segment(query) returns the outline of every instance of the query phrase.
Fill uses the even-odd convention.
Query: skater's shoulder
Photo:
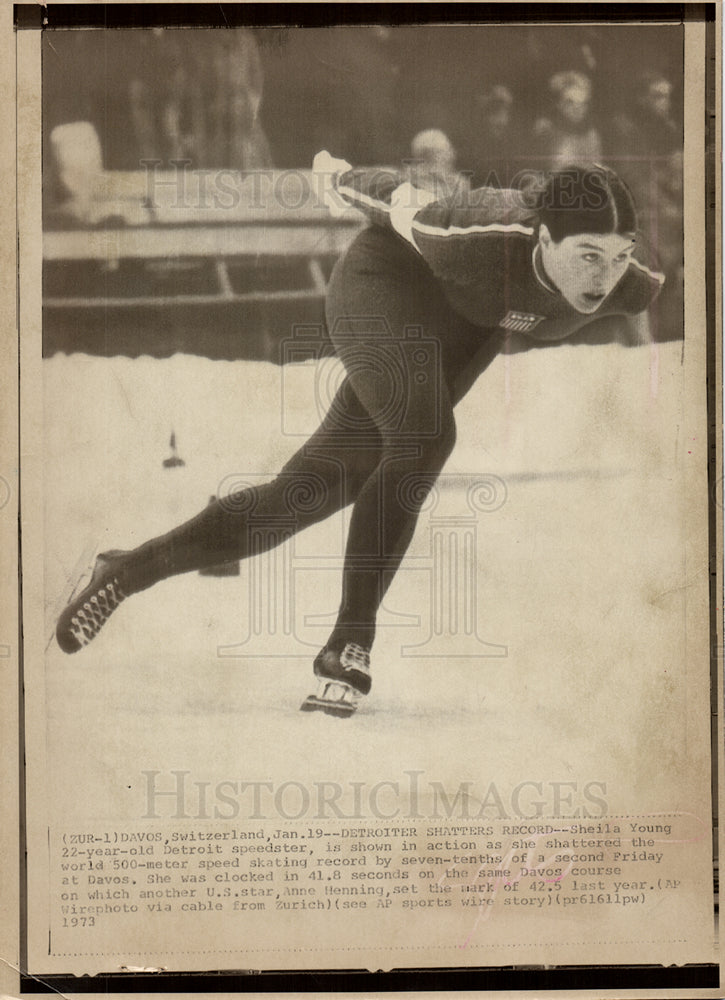
[[[517,188],[503,188],[492,186],[484,186],[471,190],[470,195],[470,204],[472,209],[482,214],[487,213],[490,217],[492,223],[519,223],[534,230],[538,221],[537,206],[527,191]]]
[[[475,237],[477,241],[484,238],[487,242],[505,237],[522,237],[529,240],[535,237],[537,229],[537,212],[520,190],[489,187],[481,187],[468,191],[460,192],[456,196],[436,201],[422,209],[415,217],[414,230],[428,236],[451,237]]]

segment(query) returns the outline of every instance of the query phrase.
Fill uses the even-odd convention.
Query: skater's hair
[[[590,166],[571,165],[552,172],[539,194],[537,205],[540,223],[545,224],[556,244],[566,237],[585,233],[608,234],[614,233],[624,236],[633,236],[637,228],[636,208],[630,190],[621,178],[611,169],[597,164]]]

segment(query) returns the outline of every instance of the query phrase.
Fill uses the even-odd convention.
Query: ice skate
[[[317,692],[309,696],[301,706],[301,711],[321,711],[337,717],[348,717],[356,711],[362,699],[371,689],[370,660],[369,651],[354,643],[348,643],[340,653],[324,648],[314,661],[314,673],[320,679]]]
[[[72,598],[58,620],[56,635],[58,644],[65,653],[73,653],[87,645],[93,640],[113,612],[128,595],[124,589],[121,569],[126,552],[118,550],[114,550],[97,555],[90,582],[81,592]]]

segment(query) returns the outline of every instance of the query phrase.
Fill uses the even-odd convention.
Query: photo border
[[[722,758],[722,691],[723,633],[717,611],[722,608],[722,368],[719,204],[720,182],[717,159],[721,147],[719,74],[721,31],[715,3],[591,4],[540,4],[452,5],[432,3],[422,8],[406,4],[327,5],[323,4],[82,4],[14,5],[12,30],[8,32],[8,4],[3,10],[2,52],[12,54],[5,66],[14,66],[14,33],[42,28],[81,27],[289,25],[292,10],[295,25],[351,24],[476,23],[604,23],[705,21],[708,66],[706,107],[707,287],[707,362],[711,503],[709,508],[711,604],[714,823],[716,832]],[[425,968],[384,973],[327,970],[235,974],[226,972],[100,974],[94,977],[45,976],[40,980],[27,971],[23,948],[14,981],[4,967],[0,987],[14,994],[238,992],[242,993],[436,991],[608,991],[623,991],[684,990],[687,996],[718,995],[719,967],[714,964],[675,967],[629,966],[489,967],[454,969]],[[5,666],[20,671],[15,704],[3,694],[3,786],[13,788],[13,769],[22,776],[16,803],[3,801],[4,815],[18,819],[2,825],[4,875],[19,857],[22,875],[14,903],[22,938],[25,910],[23,851],[24,791],[22,785],[23,743],[22,626],[19,615],[23,581],[19,571],[18,582],[4,580],[2,595],[4,637],[18,621],[18,645],[11,647]],[[20,426],[3,441],[9,456],[5,480],[16,485],[1,521],[3,553],[17,562],[21,541],[5,513],[21,513],[22,500],[17,474]],[[14,427],[21,374],[16,345],[3,339],[3,385],[11,388],[2,397],[3,427]],[[3,158],[15,165],[15,107],[9,110],[4,101],[1,113],[4,126]],[[5,317],[13,315],[17,299],[10,269],[3,269],[2,299]],[[3,920],[0,933],[4,955],[13,954],[6,924]],[[599,5],[602,18],[588,16]],[[21,832],[17,844],[13,827]]]

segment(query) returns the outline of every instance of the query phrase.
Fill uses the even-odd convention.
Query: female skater
[[[456,436],[454,408],[514,331],[543,342],[562,340],[601,316],[635,316],[648,309],[664,278],[637,259],[636,214],[630,192],[614,172],[602,166],[566,167],[551,174],[533,203],[519,191],[485,188],[439,201],[403,182],[393,171],[358,171],[322,152],[312,168],[324,181],[324,198],[334,213],[351,204],[365,213],[372,225],[360,233],[333,270],[326,301],[327,332],[347,374],[320,427],[271,483],[217,499],[193,519],[131,551],[111,551],[98,555],[90,584],[68,604],[57,624],[57,642],[66,653],[77,651],[94,639],[117,606],[126,598],[170,576],[257,554],[262,533],[268,550],[288,538],[290,514],[298,531],[352,504],[337,622],[313,666],[320,686],[301,708],[350,716],[371,686],[370,663],[378,609],[410,543],[424,499],[453,449]]]

